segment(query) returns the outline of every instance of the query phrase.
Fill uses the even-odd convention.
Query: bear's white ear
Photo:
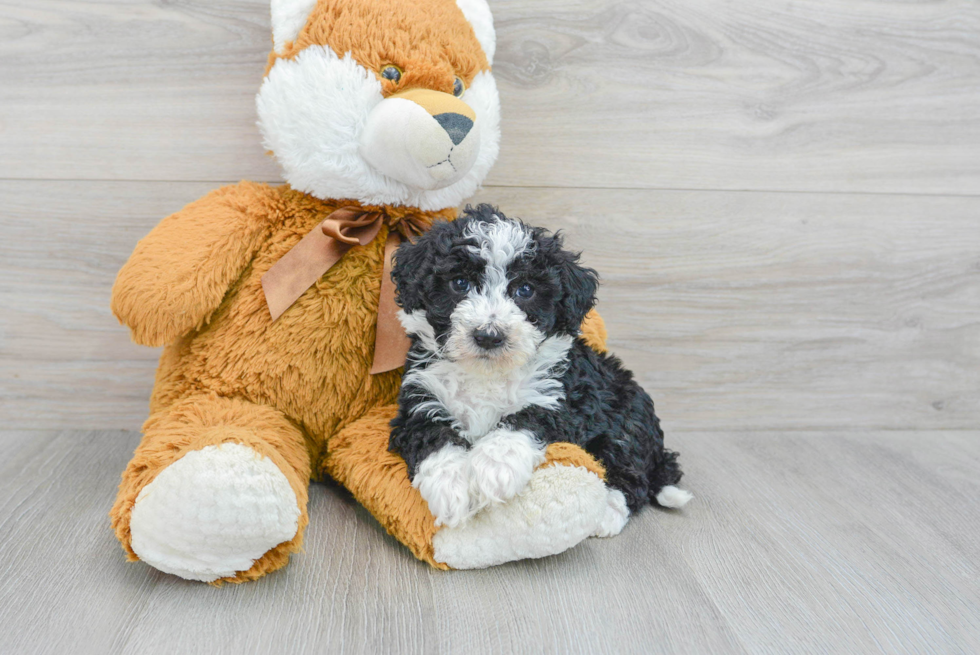
[[[456,0],[457,4],[472,27],[489,63],[492,65],[495,52],[495,33],[492,14],[486,0]]]
[[[287,43],[294,40],[305,25],[309,15],[316,5],[317,0],[271,0],[271,21],[274,50],[281,55]]]

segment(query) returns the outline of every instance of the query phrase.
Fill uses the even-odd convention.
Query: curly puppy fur
[[[490,503],[503,502],[522,490],[548,443],[569,442],[581,446],[605,466],[607,485],[622,494],[630,514],[649,503],[678,508],[691,498],[686,491],[673,487],[682,477],[675,452],[664,449],[664,438],[651,399],[616,357],[595,352],[578,337],[581,323],[596,301],[597,273],[579,264],[579,255],[563,249],[561,236],[509,219],[489,204],[470,208],[454,223],[438,223],[416,243],[399,248],[392,274],[397,286],[401,320],[413,339],[389,446],[406,460],[412,480],[440,524],[458,525]]]

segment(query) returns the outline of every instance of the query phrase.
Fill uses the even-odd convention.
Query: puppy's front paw
[[[510,499],[526,486],[536,467],[545,460],[545,452],[541,444],[527,431],[515,431],[501,428],[491,432],[479,440],[472,448],[469,459],[471,476],[479,506],[502,502]]]
[[[469,463],[466,449],[453,445],[447,445],[420,462],[412,483],[427,503],[430,511],[435,518],[435,525],[455,527],[465,521],[474,511],[471,500],[468,470]]]

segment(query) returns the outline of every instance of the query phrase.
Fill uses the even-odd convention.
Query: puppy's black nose
[[[473,338],[476,344],[481,348],[487,350],[493,350],[503,346],[506,340],[505,335],[494,330],[488,329],[476,329],[473,334]]]

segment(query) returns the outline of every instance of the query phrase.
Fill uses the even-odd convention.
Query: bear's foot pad
[[[250,569],[255,561],[276,545],[292,539],[296,535],[300,513],[296,496],[284,474],[270,459],[241,444],[225,443],[190,452],[163,470],[140,492],[133,509],[130,525],[133,550],[142,561],[162,571],[190,580],[210,582]]]
[[[557,464],[537,470],[524,490],[506,503],[491,505],[458,527],[440,529],[433,537],[434,559],[456,569],[483,568],[521,559],[543,557],[563,552],[597,532],[606,511],[608,491],[603,481],[594,473],[582,467]]]

